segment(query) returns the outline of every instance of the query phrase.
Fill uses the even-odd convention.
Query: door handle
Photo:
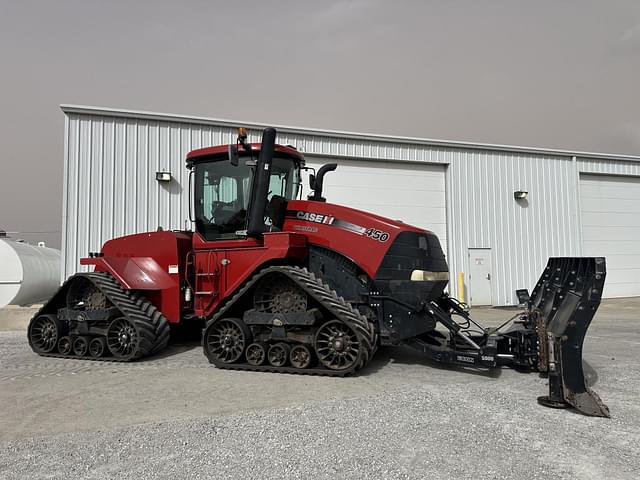
[[[488,273],[486,278],[487,280],[491,280],[491,276],[490,273]]]

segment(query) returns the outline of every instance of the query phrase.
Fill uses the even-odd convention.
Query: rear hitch
[[[605,258],[566,257],[562,258],[550,258],[530,297],[526,299],[526,309],[496,328],[486,328],[475,322],[458,301],[445,295],[436,302],[432,302],[426,306],[426,312],[437,322],[449,331],[448,337],[436,329],[405,340],[407,344],[424,352],[432,359],[439,362],[479,368],[494,368],[505,366],[527,371],[537,371],[549,378],[549,394],[538,398],[539,404],[554,408],[574,408],[586,415],[609,417],[609,409],[595,392],[586,384],[582,362],[582,349],[585,336],[592,319],[600,303],[606,272]]]
[[[528,313],[533,317],[537,318],[538,340],[540,348],[538,370],[549,375],[549,395],[539,397],[538,402],[542,405],[553,408],[566,408],[572,406],[584,414],[592,416],[610,417],[609,409],[595,392],[586,384],[582,361],[582,351],[584,339],[589,326],[600,303],[606,275],[606,263],[604,258],[577,258],[572,257],[550,259],[527,304]]]

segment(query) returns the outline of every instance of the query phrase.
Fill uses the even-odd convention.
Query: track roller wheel
[[[68,355],[71,353],[72,349],[72,344],[71,340],[69,336],[63,336],[58,342],[58,352],[64,355]]]
[[[273,366],[280,367],[284,366],[287,362],[289,355],[290,351],[290,347],[287,343],[280,342],[273,345],[269,348],[268,355],[268,359],[269,363]]]
[[[105,339],[101,337],[97,337],[92,339],[89,343],[89,348],[88,346],[90,356],[96,358],[102,357],[104,355],[107,348]]]
[[[253,366],[259,366],[264,364],[266,360],[267,356],[267,347],[265,343],[261,342],[256,342],[248,346],[245,354],[247,362],[248,363]]]
[[[291,350],[289,356],[289,360],[292,366],[299,369],[304,369],[308,368],[311,364],[312,360],[312,355],[311,351],[307,346],[303,345],[295,345]]]
[[[205,352],[210,361],[218,361],[224,363],[233,363],[239,360],[242,356],[247,345],[251,340],[251,333],[247,326],[241,319],[231,318],[224,318],[211,323],[205,330],[203,338]]]
[[[333,320],[326,323],[319,328],[316,334],[315,345],[316,352],[321,363],[326,367],[332,370],[341,370],[348,369],[358,364],[361,360],[361,346],[357,334],[347,325],[341,321],[337,320]]]
[[[87,355],[89,343],[87,338],[83,336],[78,336],[73,342],[73,350],[74,354],[81,357]]]
[[[112,321],[107,330],[107,343],[109,350],[114,357],[121,358],[131,357],[136,352],[139,342],[139,337],[138,332],[135,326],[131,321],[124,317],[119,317]]]
[[[40,315],[30,323],[28,331],[29,341],[34,350],[38,353],[48,353],[54,350],[62,333],[62,324],[55,315]]]

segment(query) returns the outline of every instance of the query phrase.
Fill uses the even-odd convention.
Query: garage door
[[[307,165],[317,168],[326,163],[338,163],[338,169],[325,175],[323,195],[327,201],[374,213],[433,231],[439,238],[446,255],[446,223],[444,166],[438,165],[400,164],[387,162],[312,158],[307,157]],[[308,182],[305,178],[305,195],[309,193]]]
[[[605,285],[604,296],[611,297],[640,296],[640,178],[596,175],[581,175],[580,190],[583,237],[583,251],[585,256],[605,256],[607,261],[607,277]]]

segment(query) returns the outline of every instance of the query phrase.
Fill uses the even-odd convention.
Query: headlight
[[[435,272],[419,270],[413,270],[411,274],[411,281],[429,281],[433,282],[438,281],[449,281],[449,272]]]

